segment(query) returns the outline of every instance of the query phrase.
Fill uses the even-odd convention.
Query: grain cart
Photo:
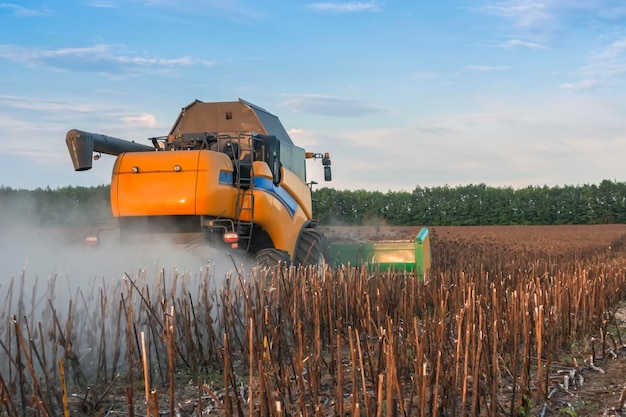
[[[369,273],[379,273],[408,274],[416,276],[421,281],[427,279],[430,270],[432,257],[431,252],[429,229],[423,227],[412,240],[398,240],[382,239],[374,241],[336,238],[330,245],[328,262],[334,267],[341,266],[367,267]]]
[[[328,154],[308,152],[294,144],[278,118],[264,109],[241,99],[233,102],[210,102],[194,101],[182,109],[167,136],[151,138],[144,144],[74,129],[66,134],[66,143],[76,171],[90,170],[93,158],[97,159],[102,153],[116,156],[112,174],[110,195],[112,212],[119,222],[119,230],[122,241],[141,235],[144,230],[200,232],[207,242],[249,252],[261,263],[274,264],[280,261],[298,264],[319,264],[327,258],[328,242],[323,233],[319,231],[312,216],[311,188],[306,182],[305,161],[310,158],[322,160],[326,182],[331,180],[331,162]]]

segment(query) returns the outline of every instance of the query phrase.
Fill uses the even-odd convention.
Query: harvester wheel
[[[301,235],[296,248],[295,259],[295,265],[317,265],[318,267],[322,267],[328,258],[328,242],[326,237],[319,230],[313,229],[304,229]]]
[[[256,256],[257,264],[263,267],[270,267],[270,268],[280,265],[289,265],[290,261],[289,254],[285,251],[272,248],[264,249],[258,251]]]

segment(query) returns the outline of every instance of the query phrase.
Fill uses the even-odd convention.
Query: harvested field
[[[52,275],[46,279],[28,280],[27,269],[20,278],[0,277],[0,349],[7,360],[0,362],[0,415],[19,416],[93,415],[129,415],[309,416],[368,415],[429,416],[616,415],[624,404],[626,337],[622,304],[626,295],[626,225],[589,226],[432,227],[433,269],[425,284],[409,276],[369,275],[362,269],[321,270],[288,268],[239,270],[225,278],[216,276],[210,265],[195,274],[182,270],[129,270],[125,277],[98,277],[61,298],[63,277]],[[328,229],[331,239],[412,239],[420,228],[370,227]]]

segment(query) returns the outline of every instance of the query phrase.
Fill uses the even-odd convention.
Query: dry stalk
[[[619,406],[618,410],[623,410],[625,405],[626,405],[626,386],[624,386],[622,390],[619,402]]]
[[[69,417],[69,412],[67,396],[67,388],[65,379],[65,375],[63,363],[62,358],[59,358],[58,361],[61,388],[62,390],[62,402],[64,414],[65,417]]]
[[[151,417],[151,413],[150,406],[151,403],[150,398],[150,384],[148,366],[148,362],[146,350],[145,337],[145,333],[141,331],[141,348],[143,368],[144,382],[145,397],[146,407],[146,413],[147,417]]]
[[[383,389],[384,375],[379,373],[378,377],[377,390],[377,394],[376,415],[377,417],[381,417],[383,414]]]
[[[44,416],[51,416],[53,415],[47,404],[43,403],[41,400],[43,397],[38,380],[37,376],[35,372],[32,360],[32,353],[29,352],[27,344],[22,334],[17,321],[14,321],[14,323],[16,333],[16,337],[23,351],[26,362],[27,368],[31,377],[33,389],[33,394],[31,395],[31,399],[36,402],[41,411]],[[19,346],[17,350],[19,353]]]
[[[363,392],[363,396],[365,407],[365,411],[366,415],[370,415],[370,397],[367,391],[367,383],[365,375],[365,370],[363,362],[363,357],[359,333],[357,329],[354,330],[355,336],[355,341],[357,349],[358,355],[358,364],[361,374],[361,379]],[[357,406],[358,404],[358,397],[357,399]]]
[[[10,391],[9,391],[1,373],[0,374],[0,398],[5,407],[6,412],[9,417],[18,417],[18,413],[15,405],[12,399]]]
[[[166,317],[167,335],[167,349],[169,369],[169,386],[170,384],[169,406],[170,416],[174,416],[175,406],[175,364],[174,357],[175,359],[174,350],[174,324],[173,326],[174,318],[174,306],[171,306],[169,316]]]
[[[149,410],[150,408],[150,413],[156,417],[160,416],[159,415],[158,399],[157,395],[157,391],[153,388],[150,392],[150,403]]]
[[[544,317],[543,316],[543,312],[544,310],[543,305],[535,306],[535,324],[537,359],[537,387],[536,398],[537,402],[542,401],[545,395],[545,391],[543,387],[542,370],[542,357],[543,339],[542,334]]]
[[[337,410],[338,416],[344,416],[343,391],[343,387],[344,379],[342,361],[342,347],[341,332],[338,330],[336,339],[337,361]],[[337,325],[337,329],[341,329],[341,321],[339,320]]]

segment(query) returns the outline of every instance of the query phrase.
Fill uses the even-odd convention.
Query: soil
[[[580,416],[599,417],[624,415],[623,409],[624,401],[622,396],[626,394],[626,345],[618,346],[618,349],[608,351],[604,359],[600,355],[592,365],[589,353],[591,350],[590,341],[571,354],[563,355],[553,368],[558,368],[550,373],[553,386],[544,403],[535,405],[534,410],[534,415],[541,416]],[[616,308],[616,317],[620,326],[620,332],[623,336],[626,331],[626,302]],[[622,342],[626,339],[622,336]]]

